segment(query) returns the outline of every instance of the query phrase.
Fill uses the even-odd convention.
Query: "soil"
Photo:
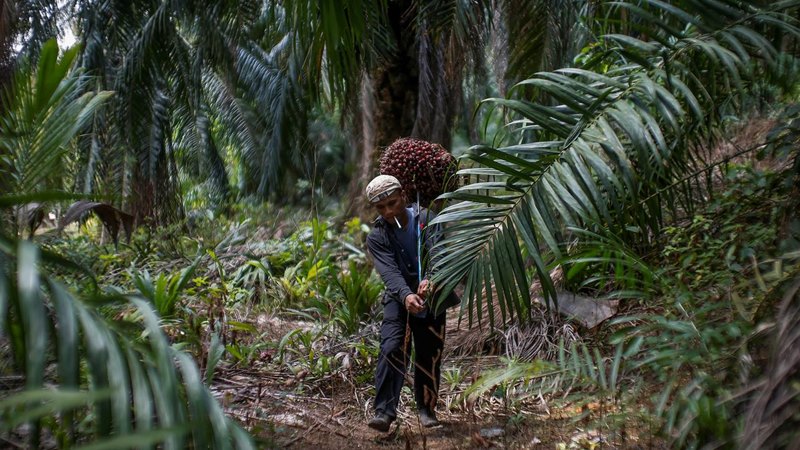
[[[352,367],[330,370],[318,378],[304,370],[294,373],[278,361],[275,350],[266,351],[246,366],[218,367],[212,389],[230,416],[236,418],[257,440],[257,448],[340,449],[462,449],[485,448],[528,449],[665,448],[648,426],[606,406],[610,403],[590,391],[571,397],[589,401],[582,405],[572,404],[568,398],[549,398],[523,391],[519,395],[490,388],[485,394],[465,400],[465,391],[483,374],[490,370],[506,366],[507,362],[487,342],[491,335],[474,329],[459,328],[457,320],[449,320],[442,380],[437,411],[441,426],[428,429],[421,427],[416,417],[411,390],[414,381],[409,378],[401,394],[398,419],[387,434],[366,427],[372,413],[374,360],[351,354]],[[313,323],[262,316],[250,321],[260,330],[260,340],[276,342],[290,330],[311,328]],[[367,341],[378,334],[377,323],[365,327],[353,341]],[[549,324],[546,335],[554,339],[570,329]],[[337,350],[317,349],[320,355],[329,355],[348,347],[332,341],[325,346],[335,346]],[[542,335],[543,330],[533,328],[519,330],[532,335]],[[542,343],[543,347],[550,346],[549,339]]]
[[[354,381],[355,376],[324,380],[307,380],[287,374],[248,371],[224,370],[212,388],[225,406],[228,413],[239,420],[258,440],[257,448],[338,449],[462,449],[485,448],[528,449],[665,448],[645,426],[633,420],[622,429],[624,433],[596,426],[603,420],[596,403],[581,407],[565,402],[547,402],[541,398],[516,399],[511,406],[499,396],[488,394],[469,404],[460,399],[469,381],[456,386],[442,386],[437,414],[442,425],[428,429],[421,427],[414,412],[410,386],[404,387],[399,409],[399,417],[388,433],[381,433],[366,427],[371,414],[372,387],[369,380],[357,385]],[[456,364],[482,365],[489,369],[500,362],[495,356],[455,360]]]
[[[408,406],[402,407],[400,416],[388,433],[377,432],[365,426],[370,415],[361,404],[343,391],[334,397],[298,397],[290,391],[264,392],[260,410],[261,418],[250,417],[243,421],[251,424],[251,432],[260,439],[259,448],[370,449],[404,448],[409,449],[467,449],[480,448],[539,449],[652,448],[666,448],[652,438],[640,439],[633,432],[623,438],[617,433],[605,433],[585,427],[585,421],[576,420],[577,414],[567,418],[562,412],[553,411],[549,413],[528,411],[512,415],[500,405],[493,411],[481,414],[470,413],[460,408],[456,411],[439,411],[440,426],[428,429],[422,428]]]

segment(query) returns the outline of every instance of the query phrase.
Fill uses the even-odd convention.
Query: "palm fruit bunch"
[[[440,145],[413,138],[400,138],[387,147],[380,158],[380,174],[392,175],[400,181],[410,201],[414,202],[419,198],[420,205],[429,206],[437,196],[451,190],[455,187],[457,164],[455,158]]]

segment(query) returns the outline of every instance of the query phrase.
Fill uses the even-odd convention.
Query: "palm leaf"
[[[62,168],[69,143],[89,121],[102,104],[111,96],[109,92],[97,92],[81,93],[88,78],[78,72],[69,72],[77,52],[77,47],[66,51],[60,56],[55,40],[50,40],[43,46],[37,68],[32,75],[25,65],[21,65],[9,90],[3,93],[3,104],[7,106],[0,118],[0,146],[8,156],[7,162],[0,163],[0,173],[4,174],[2,184],[8,194],[17,194],[64,189],[66,180]]]
[[[782,3],[761,9],[739,4],[721,6],[713,0],[696,0],[688,11],[656,0],[612,3],[606,15],[612,24],[621,9],[635,16],[645,11],[644,20],[655,13],[664,24],[649,29],[648,35],[659,35],[659,39],[645,40],[616,32],[600,36],[584,67],[538,73],[518,85],[559,101],[553,107],[522,99],[489,99],[485,102],[502,106],[523,120],[518,142],[502,147],[474,146],[468,157],[481,169],[467,168],[458,173],[465,179],[479,174],[480,179],[440,198],[459,202],[447,207],[433,223],[447,224],[448,237],[438,244],[450,256],[437,261],[436,283],[449,288],[467,279],[470,305],[480,310],[480,286],[495,287],[496,300],[507,314],[524,314],[530,303],[526,276],[516,276],[524,248],[539,278],[548,280],[547,264],[567,249],[568,242],[562,236],[567,226],[590,231],[607,230],[634,249],[647,248],[664,223],[666,213],[680,215],[680,204],[690,204],[699,200],[674,188],[673,181],[684,178],[694,157],[686,143],[710,138],[723,125],[717,116],[720,102],[736,109],[755,70],[765,61],[761,57],[775,52],[757,29],[773,28],[797,35],[793,19],[782,13],[800,2]],[[697,23],[673,36],[670,31],[687,16]],[[546,299],[556,299],[553,291],[545,288]],[[465,223],[492,224],[485,227],[466,227]]]
[[[4,299],[0,332],[11,340],[16,359],[25,362],[20,368],[25,373],[26,385],[23,391],[6,395],[0,402],[0,428],[8,432],[26,421],[35,424],[29,440],[32,447],[38,446],[41,419],[47,417],[52,432],[63,431],[70,442],[77,442],[75,423],[92,409],[96,448],[108,448],[128,442],[138,446],[164,442],[165,448],[184,448],[186,444],[198,448],[253,448],[248,438],[237,430],[237,425],[225,417],[219,405],[205,386],[196,365],[190,357],[172,348],[159,325],[159,319],[147,301],[133,297],[103,298],[95,294],[77,296],[41,269],[39,251],[33,243],[22,241],[11,253],[3,252],[3,270],[0,274],[0,297]],[[126,309],[133,314],[128,324],[137,334],[119,328],[98,311],[96,304]],[[54,380],[45,374],[45,363],[50,357],[56,362],[57,370]],[[46,379],[57,386],[58,390],[42,389]],[[88,372],[82,373],[78,368],[85,365]],[[57,330],[53,337],[47,330]]]

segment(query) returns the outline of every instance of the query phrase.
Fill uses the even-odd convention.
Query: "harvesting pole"
[[[417,211],[416,218],[417,216],[416,232],[417,254],[418,283],[418,286],[422,283],[422,240],[421,236],[422,230],[422,223],[420,213],[420,202],[419,189],[417,189],[417,203],[416,207]],[[422,303],[423,305],[427,302],[427,298],[425,298]]]
[[[417,223],[416,230],[417,256],[418,280],[418,284],[421,284],[422,278],[422,255],[421,251],[422,245],[421,241],[422,223],[420,215],[420,208],[419,189],[417,189]]]

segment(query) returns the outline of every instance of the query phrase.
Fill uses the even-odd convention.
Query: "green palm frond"
[[[619,11],[635,17],[658,18],[644,38],[616,33],[600,36],[582,67],[539,73],[517,84],[556,100],[557,105],[545,105],[522,99],[489,99],[485,102],[505,108],[519,117],[508,125],[518,132],[518,142],[498,148],[480,146],[472,147],[469,157],[476,165],[459,172],[466,185],[441,197],[458,202],[445,209],[435,222],[448,225],[447,238],[440,243],[449,255],[439,261],[436,282],[448,290],[464,279],[467,284],[465,307],[479,309],[484,298],[492,300],[494,293],[506,313],[526,318],[529,282],[522,251],[523,245],[537,276],[541,279],[547,299],[556,299],[548,271],[548,254],[560,259],[567,246],[566,226],[597,232],[607,230],[634,249],[646,249],[663,224],[667,214],[680,215],[681,205],[698,201],[684,184],[693,157],[688,143],[706,140],[722,127],[721,115],[735,112],[753,74],[775,50],[757,29],[778,29],[795,36],[800,35],[794,19],[784,13],[799,2],[781,2],[764,9],[732,2],[723,6],[712,0],[694,0],[691,13],[657,0],[641,2],[613,2],[605,16],[612,20]],[[688,26],[679,29],[673,25],[685,22],[687,14],[691,19]]]
[[[71,141],[92,119],[101,106],[111,96],[110,92],[83,92],[90,78],[78,71],[70,71],[78,50],[74,47],[60,55],[55,40],[49,40],[42,48],[35,71],[31,71],[25,64],[18,67],[14,80],[2,94],[5,108],[0,115],[0,179],[0,189],[7,194],[17,194],[69,189],[70,180],[63,169]]]
[[[229,195],[229,175],[224,156],[234,154],[243,169],[242,191],[281,199],[302,171],[310,145],[306,141],[307,112],[320,100],[312,94],[328,93],[338,100],[357,97],[341,95],[339,88],[358,87],[360,65],[373,56],[382,39],[372,40],[382,28],[381,5],[370,2],[328,3],[301,2],[265,3],[257,1],[184,3],[143,0],[132,2],[86,0],[75,7],[85,49],[82,61],[89,72],[103,74],[99,83],[118,92],[110,112],[92,126],[91,137],[82,142],[82,162],[87,165],[85,186],[121,194],[117,201],[139,218],[168,219],[180,194],[174,180],[176,172],[184,179],[206,184],[213,200],[222,203]],[[114,168],[100,173],[95,160]],[[320,83],[320,79],[338,80],[330,84]],[[131,189],[121,186],[126,179],[130,181]],[[106,26],[111,16],[115,27]]]
[[[228,174],[222,161],[225,149],[221,143],[241,136],[223,127],[215,127],[216,115],[226,116],[231,98],[238,99],[239,61],[241,49],[250,44],[252,27],[262,12],[262,3],[253,1],[235,2],[214,1],[198,3],[181,3],[143,0],[131,2],[86,0],[75,4],[76,19],[85,48],[81,62],[88,72],[99,74],[98,85],[113,88],[117,93],[109,112],[94,123],[87,138],[81,142],[82,161],[86,166],[85,180],[81,184],[84,188],[119,194],[113,200],[142,220],[148,218],[158,224],[180,215],[179,190],[176,181],[181,170],[198,180],[203,169],[212,174],[209,186],[217,202],[228,197]],[[212,78],[220,80],[226,95],[222,96],[207,81]],[[262,130],[255,124],[250,124],[251,130]],[[257,147],[244,141],[244,148]],[[103,165],[109,165],[111,170],[100,170]]]
[[[430,31],[439,36],[445,36],[452,34],[457,40],[466,44],[476,37],[476,31],[485,29],[484,23],[491,22],[493,11],[492,2],[484,0],[479,1],[463,0],[444,0],[440,1],[417,1],[414,7],[419,9],[419,17],[426,22]]]
[[[591,350],[585,344],[573,342],[568,345],[560,341],[557,347],[558,355],[553,362],[537,358],[531,362],[508,360],[506,367],[490,371],[478,378],[464,393],[464,397],[474,400],[501,385],[517,385],[524,386],[520,391],[524,393],[537,393],[533,395],[557,395],[563,393],[566,397],[573,388],[583,390],[579,401],[584,402],[609,400],[616,402],[629,395],[634,387],[627,376],[631,371],[633,365],[626,360],[630,357],[635,356],[639,349],[637,344],[626,346],[622,344],[617,345],[612,357],[603,357],[597,349]],[[587,392],[595,391],[593,395],[585,396]]]
[[[501,3],[502,12],[508,35],[508,66],[506,77],[511,83],[518,81],[540,70],[550,70],[572,65],[572,59],[581,49],[585,40],[586,29],[582,22],[591,18],[591,8],[593,2],[560,0],[550,1],[507,0]]]
[[[275,198],[286,190],[279,184],[287,179],[286,173],[298,173],[306,147],[303,140],[306,133],[307,119],[307,112],[311,107],[311,103],[305,93],[303,85],[297,81],[302,77],[300,63],[295,52],[297,43],[292,32],[285,37],[267,53],[257,48],[251,47],[242,52],[240,63],[242,67],[240,71],[242,85],[249,100],[242,107],[246,113],[243,117],[250,120],[246,128],[240,126],[236,129],[258,130],[258,139],[263,145],[256,147],[243,149],[243,155],[250,161],[249,168],[254,172],[253,177],[257,185],[256,191],[263,196],[271,195]]]
[[[30,58],[35,60],[45,42],[60,35],[59,24],[64,15],[64,4],[53,0],[27,0],[10,3],[4,3],[2,7],[8,15],[10,19],[4,32],[12,39],[16,38],[19,52],[23,57]]]
[[[309,83],[306,87],[309,93],[316,96],[322,94],[321,86],[317,81],[324,77],[328,83],[332,97],[338,99],[346,99],[348,95],[358,91],[362,69],[393,50],[394,44],[388,36],[392,35],[387,26],[387,2],[383,0],[378,1],[358,0],[323,0],[315,2],[300,0],[291,0],[282,3],[288,28],[293,31],[295,38],[293,43],[302,63],[302,72]]]
[[[450,146],[452,122],[461,107],[453,98],[458,98],[456,92],[469,70],[476,71],[485,58],[484,52],[494,14],[491,2],[481,1],[441,0],[426,2],[414,2],[410,8],[416,12],[415,19],[412,25],[415,29],[417,43],[413,51],[418,69],[416,117],[410,135],[438,143],[446,147]]]
[[[85,440],[76,433],[78,421],[88,419],[93,428],[95,442],[92,448],[113,448],[162,444],[167,448],[254,448],[247,434],[225,416],[219,405],[204,385],[196,364],[189,356],[174,349],[160,328],[159,319],[148,302],[136,297],[102,296],[98,294],[77,295],[42,269],[43,254],[35,244],[0,237],[0,334],[9,339],[17,370],[25,375],[25,386],[20,392],[4,394],[0,402],[0,429],[7,433],[27,423],[33,425],[28,435],[31,448],[37,448],[42,430],[46,426],[51,434],[62,436],[62,446]],[[112,309],[126,317],[122,322],[112,320],[100,312],[101,305],[105,311]],[[54,372],[47,368],[52,364],[56,367]]]

